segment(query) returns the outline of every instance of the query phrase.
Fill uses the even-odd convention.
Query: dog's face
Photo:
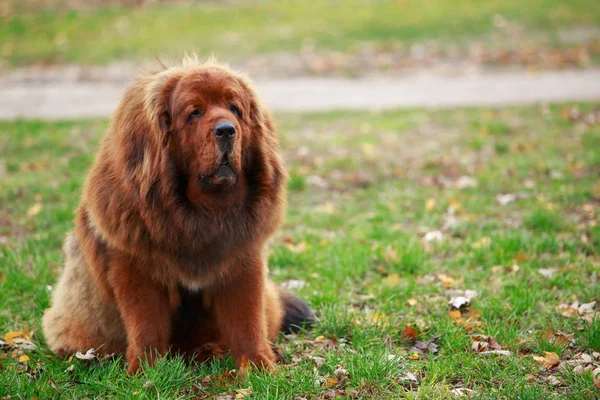
[[[170,90],[167,105],[167,115],[163,116],[164,123],[168,125],[169,145],[169,152],[176,161],[179,170],[184,172],[187,180],[186,194],[191,200],[211,194],[226,192],[235,188],[243,177],[243,153],[251,141],[251,108],[254,104],[252,96],[247,87],[232,73],[222,68],[206,68],[183,76],[167,85],[166,90]]]

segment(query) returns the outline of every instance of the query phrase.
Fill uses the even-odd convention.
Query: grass
[[[34,63],[77,63],[94,64],[120,60],[138,60],[154,57],[158,54],[177,55],[184,51],[195,51],[204,56],[214,54],[225,60],[237,60],[260,54],[285,51],[297,52],[303,49],[346,51],[366,42],[383,44],[398,43],[408,44],[438,38],[459,43],[461,38],[485,35],[495,31],[493,21],[499,14],[511,23],[523,27],[528,34],[534,32],[547,34],[554,42],[558,28],[600,25],[600,7],[595,0],[529,0],[526,5],[519,0],[459,1],[442,0],[424,1],[353,0],[342,2],[321,0],[284,2],[272,0],[258,2],[242,1],[229,4],[210,2],[170,5],[151,5],[141,8],[100,7],[68,11],[60,7],[28,8],[13,0],[6,4],[8,12],[0,24],[0,54],[12,66]]]
[[[21,398],[201,398],[227,394],[242,396],[251,387],[250,398],[346,398],[454,398],[453,389],[471,389],[475,398],[537,399],[560,398],[597,399],[590,371],[582,375],[540,365],[532,357],[554,351],[565,365],[585,353],[600,352],[600,319],[564,318],[556,307],[566,303],[599,301],[600,257],[600,159],[598,155],[600,128],[564,118],[572,106],[585,113],[600,104],[575,105],[440,111],[338,112],[279,116],[285,155],[292,174],[287,221],[273,243],[270,262],[273,279],[279,283],[293,278],[306,283],[297,292],[315,308],[320,321],[307,333],[277,339],[288,362],[271,375],[256,373],[238,382],[226,372],[235,366],[230,359],[202,365],[185,365],[180,359],[169,357],[134,377],[127,376],[121,359],[86,364],[78,359],[56,359],[46,348],[39,323],[61,265],[60,245],[70,226],[84,177],[107,121],[41,123],[33,121],[0,122],[0,327],[0,335],[29,327],[38,346],[23,364],[10,349],[0,347],[0,397]],[[452,290],[477,290],[469,313],[464,309],[461,321],[447,312]],[[472,352],[472,332],[493,336],[510,355],[486,355]],[[439,352],[415,355],[410,346],[439,333]],[[516,200],[501,206],[496,198],[500,194],[516,194]],[[443,240],[426,242],[427,232],[441,230]],[[573,336],[566,342],[558,340],[559,333]],[[418,336],[404,334],[408,325]],[[324,358],[319,367],[311,357]],[[410,372],[419,383],[405,379]],[[559,379],[553,387],[547,377]]]

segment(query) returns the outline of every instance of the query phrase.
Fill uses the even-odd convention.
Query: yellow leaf
[[[384,279],[383,280],[384,284],[390,287],[396,287],[400,284],[401,280],[400,276],[396,273],[393,273]]]
[[[325,386],[329,387],[333,387],[337,386],[338,381],[334,378],[330,378],[326,381]]]
[[[27,214],[28,217],[32,217],[35,216],[40,213],[40,212],[43,208],[43,205],[40,203],[36,203],[28,209]]]
[[[457,212],[461,210],[462,208],[462,206],[456,199],[452,198],[449,202],[449,207],[450,207],[455,211]]]
[[[432,198],[429,198],[426,202],[425,207],[426,211],[430,211],[434,209],[436,205],[436,200]]]
[[[300,253],[306,251],[307,247],[306,241],[305,243],[304,241],[297,244],[287,243],[286,246],[288,249],[289,250],[294,253]]]
[[[447,289],[449,289],[456,286],[456,285],[462,281],[463,280],[458,280],[446,274],[437,274],[437,278],[442,282],[442,286]]]
[[[399,260],[397,252],[397,250],[391,246],[387,246],[384,252],[383,256],[385,261],[389,263],[392,262],[396,262]]]
[[[18,360],[19,363],[25,363],[29,361],[30,360],[29,356],[25,355],[21,355]]]
[[[337,209],[334,203],[330,202],[328,202],[319,207],[319,211],[330,215],[336,213],[337,211]]]
[[[560,364],[560,359],[558,355],[554,352],[545,352],[544,358],[545,358],[548,367],[550,368],[556,366]]]
[[[418,300],[414,298],[412,298],[407,300],[407,304],[412,307],[417,305],[418,304]]]
[[[362,143],[360,146],[361,151],[365,157],[369,158],[373,158],[375,154],[375,147],[373,144],[369,143]]]
[[[9,344],[13,344],[15,338],[23,337],[23,332],[19,331],[9,331],[11,332],[7,332],[4,336],[4,341],[5,341]]]
[[[23,330],[23,337],[28,340],[31,340],[33,336],[35,331],[30,331],[29,327],[30,326],[26,325]]]
[[[475,248],[485,248],[489,247],[491,243],[491,239],[488,237],[482,237],[482,238],[472,244],[472,247]]]
[[[408,359],[413,360],[418,360],[420,357],[418,353],[414,353],[410,355],[409,354]]]
[[[451,319],[457,321],[463,318],[460,311],[458,310],[450,310],[452,311],[448,311],[448,314]]]
[[[243,399],[250,396],[252,393],[252,387],[247,387],[249,388],[235,390],[237,391],[236,392],[235,399]]]
[[[543,357],[539,356],[533,356],[533,359],[540,364],[544,366],[546,367],[544,368],[550,369],[559,365],[560,363],[560,359],[558,355],[554,352],[544,352],[544,356]]]
[[[136,391],[132,392],[133,395],[136,396],[140,393],[139,391]]]

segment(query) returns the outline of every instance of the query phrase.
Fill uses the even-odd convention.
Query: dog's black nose
[[[218,122],[215,126],[213,130],[214,134],[219,138],[231,138],[235,136],[236,131],[235,127],[232,122],[226,121],[222,122]]]

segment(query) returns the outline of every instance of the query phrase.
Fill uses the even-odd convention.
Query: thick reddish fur
[[[279,225],[284,213],[286,173],[282,163],[272,119],[247,80],[227,68],[212,62],[203,64],[191,57],[177,64],[157,66],[145,71],[127,88],[115,113],[87,179],[76,215],[76,225],[65,244],[65,268],[54,294],[52,307],[44,315],[44,329],[50,349],[60,354],[96,347],[105,353],[125,353],[130,374],[138,370],[140,357],[152,364],[156,356],[165,354],[169,348],[189,352],[210,341],[227,346],[240,367],[246,361],[270,368],[275,359],[269,341],[280,331],[284,310],[280,293],[267,278],[266,242]],[[212,175],[220,160],[212,127],[221,120],[234,121],[237,132],[229,162],[236,173],[236,182],[220,189],[208,188],[199,177]],[[200,120],[188,121],[188,115],[194,107],[204,111]],[[236,116],[227,106],[234,102],[242,114]]]

